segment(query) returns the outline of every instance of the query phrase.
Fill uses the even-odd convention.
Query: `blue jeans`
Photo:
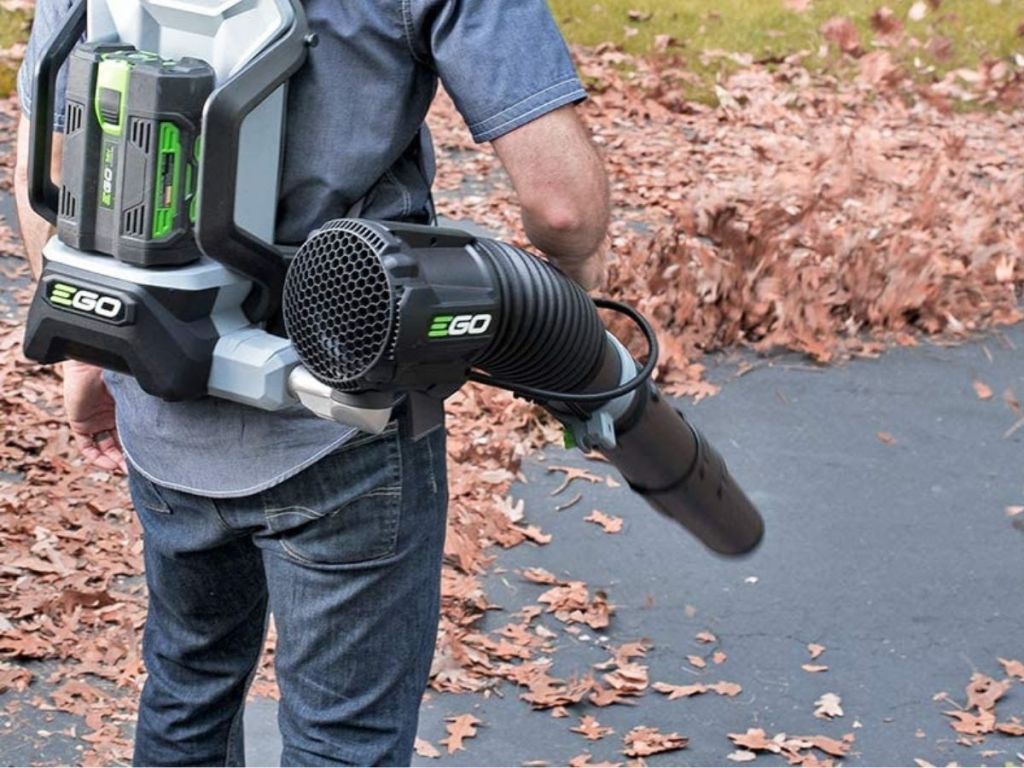
[[[444,429],[438,429],[413,442],[402,417],[379,436],[360,435],[289,481],[254,496],[232,499],[208,499],[162,488],[132,471],[129,487],[144,530],[146,576],[150,598],[143,645],[148,677],[141,696],[134,756],[135,765],[244,765],[242,713],[246,691],[260,656],[268,610],[274,615],[277,632],[276,671],[281,694],[279,724],[283,741],[282,765],[408,765],[411,759],[420,702],[428,679],[439,614],[440,575],[447,502]]]

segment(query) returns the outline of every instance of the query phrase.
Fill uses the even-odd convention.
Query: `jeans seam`
[[[383,488],[372,489],[345,502],[337,508],[323,513],[319,513],[308,507],[301,505],[297,505],[285,507],[264,507],[265,515],[267,519],[281,516],[285,514],[294,513],[300,514],[312,520],[328,517],[338,513],[359,500],[381,496],[401,496],[401,486],[392,484]]]
[[[261,639],[258,645],[256,653],[243,687],[243,691],[238,709],[233,717],[228,731],[225,748],[226,764],[231,754],[231,745],[239,725],[244,719],[240,716],[244,711],[249,689],[257,673],[265,642],[269,622],[270,608],[268,599],[267,607],[264,612],[263,627],[261,634]]]
[[[397,548],[397,539],[401,524],[402,509],[404,496],[404,468],[401,429],[388,446],[389,461],[397,461],[398,476],[397,483],[390,484],[382,489],[374,489],[346,502],[346,507],[358,500],[376,496],[389,496],[397,498],[397,514],[389,520],[384,531],[385,544],[383,553],[352,562],[334,563],[321,563],[306,557],[300,553],[283,538],[279,540],[280,546],[288,556],[306,565],[315,566],[331,565],[344,566],[358,566],[384,560],[392,556]],[[268,528],[273,531],[270,520],[281,513],[281,508],[268,508],[265,497],[263,503],[264,515]],[[311,519],[327,517],[326,513]],[[310,512],[308,507],[297,507]],[[339,511],[344,507],[339,507],[335,512]],[[387,434],[390,429],[381,434]]]
[[[401,8],[403,35],[411,56],[417,63],[424,64],[422,57],[417,53],[414,43],[414,22],[410,0],[401,0]]]
[[[154,514],[160,515],[165,517],[173,515],[173,511],[170,506],[160,494],[158,487],[147,478],[142,477],[138,485],[147,484],[148,495],[155,497],[156,501],[150,502],[145,500],[141,500],[139,505]]]
[[[282,539],[280,543],[282,547],[289,556],[298,561],[306,565],[318,567],[329,566],[359,566],[368,564],[387,559],[393,555],[389,544],[385,551],[379,554],[375,553],[363,559],[349,562],[333,563],[328,563],[320,562],[310,559],[293,548],[286,540]],[[393,533],[389,530],[386,532],[388,539],[393,538]]]

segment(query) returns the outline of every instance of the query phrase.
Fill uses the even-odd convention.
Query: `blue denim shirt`
[[[304,0],[306,15],[320,42],[290,84],[284,164],[277,228],[279,242],[299,243],[324,220],[343,216],[360,200],[362,217],[423,221],[430,218],[430,191],[434,174],[433,154],[424,120],[440,79],[478,142],[490,141],[565,104],[586,98],[567,49],[544,0]],[[118,430],[128,458],[138,471],[158,485],[212,497],[239,497],[262,491],[298,473],[351,438],[353,430],[319,419],[298,407],[279,413],[267,413],[211,398],[185,403],[167,403],[147,395],[128,376],[109,374],[107,379],[117,404]],[[18,82],[22,109],[31,110],[29,79],[40,50],[68,10],[70,0],[37,0],[34,26]],[[62,106],[58,106],[57,128],[62,128]]]

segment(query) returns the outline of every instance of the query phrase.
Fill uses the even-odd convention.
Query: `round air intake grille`
[[[317,379],[332,387],[344,389],[371,370],[387,349],[393,326],[393,295],[388,276],[379,258],[388,244],[379,232],[362,222],[344,219],[329,222],[311,234],[295,256],[289,268],[285,284],[283,302],[285,326],[302,362]]]

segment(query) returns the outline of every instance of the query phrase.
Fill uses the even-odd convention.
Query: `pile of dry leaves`
[[[978,329],[1019,321],[1018,293],[1024,276],[1024,121],[1019,110],[956,111],[943,81],[927,89],[896,68],[885,50],[863,56],[850,82],[810,75],[796,56],[771,68],[753,65],[729,77],[718,89],[722,106],[714,109],[683,101],[681,85],[687,73],[671,59],[636,60],[614,50],[578,51],[581,71],[595,85],[583,111],[607,158],[617,215],[609,248],[609,294],[633,303],[656,321],[663,352],[662,379],[674,393],[700,393],[698,353],[740,343],[759,350],[794,349],[824,363],[851,354],[876,354],[884,343],[914,344],[921,333],[957,339]],[[509,234],[519,234],[513,197],[492,156],[476,154],[441,181],[444,189],[457,191],[470,179],[497,179],[493,194],[444,200],[446,212]],[[964,92],[1009,107],[1024,102],[1024,76],[1006,63],[985,65],[963,84]],[[435,132],[447,154],[441,161],[462,160],[470,145],[449,102],[435,111]]]
[[[751,64],[721,83],[718,109],[687,103],[680,94],[686,73],[674,59],[632,60],[612,48],[576,52],[593,93],[582,111],[607,157],[617,215],[609,245],[609,294],[632,302],[655,321],[663,351],[659,379],[674,393],[704,395],[713,390],[701,378],[700,353],[730,345],[799,350],[822,362],[879,351],[884,343],[913,344],[921,333],[951,338],[1021,319],[1017,296],[1024,278],[1024,133],[1019,115],[999,109],[962,113],[949,105],[968,96],[997,106],[1021,98],[1019,72],[989,64],[977,73],[923,87],[881,55],[849,49],[857,75],[848,82],[810,75],[797,56],[770,69]],[[96,750],[85,759],[107,763],[124,756],[120,724],[131,718],[141,676],[137,637],[144,613],[139,534],[120,480],[81,466],[62,423],[58,375],[21,358],[19,317],[0,318],[0,410],[0,541],[0,691],[26,688],[33,676],[21,663],[33,659],[57,660],[56,692],[32,704],[82,714]],[[742,687],[726,680],[685,685],[648,679],[643,642],[614,647],[610,659],[567,679],[550,674],[557,633],[605,629],[615,613],[609,595],[536,569],[521,572],[524,579],[547,587],[539,601],[512,614],[515,620],[491,632],[479,628],[490,607],[482,581],[497,548],[550,542],[509,495],[530,446],[560,441],[559,429],[508,394],[470,386],[449,400],[450,522],[445,551],[443,614],[431,685],[439,691],[487,692],[497,685],[513,683],[529,706],[566,717],[582,701],[598,707],[633,701],[653,690],[671,698],[738,694]],[[431,119],[440,154],[440,209],[450,218],[469,220],[523,244],[514,196],[492,153],[474,147],[449,100],[440,98]],[[732,736],[738,761],[765,750],[805,764],[848,754],[852,740],[775,735],[753,730]],[[634,758],[685,747],[687,738],[639,725],[623,737],[622,752]],[[995,719],[992,687],[955,718],[976,733],[1020,729],[1019,723]],[[479,723],[468,715],[449,722],[448,751],[460,749]],[[595,718],[585,715],[572,729],[589,741],[609,735]],[[0,222],[0,253],[17,254],[20,247]],[[602,514],[591,521],[614,533],[616,518]],[[272,692],[269,656],[258,689]],[[719,662],[711,655],[691,664],[710,670]],[[8,153],[0,187],[10,189]],[[838,27],[826,37],[843,45]],[[6,266],[5,283],[19,277]],[[10,139],[10,119],[0,125]]]

